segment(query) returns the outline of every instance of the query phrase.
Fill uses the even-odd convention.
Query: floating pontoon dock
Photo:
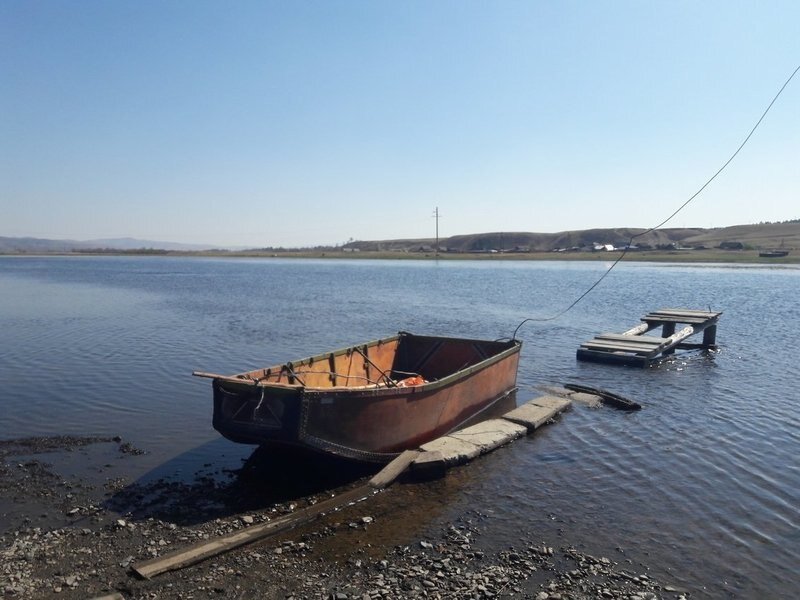
[[[603,333],[582,344],[577,351],[577,360],[631,365],[645,367],[660,359],[673,353],[678,349],[715,349],[717,322],[723,312],[671,308],[651,312],[641,318],[643,323],[620,334]],[[685,341],[688,337],[703,331],[702,343],[692,343]],[[661,337],[645,335],[648,331],[662,327]],[[676,327],[679,323],[686,326],[676,333]]]

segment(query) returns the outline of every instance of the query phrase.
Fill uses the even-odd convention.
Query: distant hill
[[[455,252],[515,251],[547,252],[562,249],[590,248],[597,244],[621,247],[627,244],[634,235],[643,233],[646,229],[636,228],[606,228],[547,233],[519,232],[499,232],[458,235],[439,239],[440,248]],[[634,239],[634,245],[655,248],[672,244],[689,247],[716,247],[725,242],[739,242],[746,247],[763,248],[783,246],[790,249],[800,247],[800,221],[784,223],[747,225],[711,229],[695,228],[667,228],[649,232]],[[345,245],[346,249],[365,251],[412,251],[432,249],[435,244],[434,238],[418,238],[374,241],[355,241]]]
[[[709,247],[714,247],[726,241],[738,241],[755,248],[773,248],[782,246],[788,249],[800,249],[800,221],[794,222],[752,225],[741,225],[717,229],[707,230],[695,236],[690,237],[685,240],[688,244],[702,244]]]
[[[633,236],[647,231],[640,228],[599,228],[551,233],[517,232],[497,232],[457,235],[438,239],[440,248],[452,252],[488,252],[492,251],[547,252],[561,250],[591,249],[596,245],[626,246]],[[758,249],[782,247],[789,250],[800,249],[800,219],[791,222],[744,225],[712,229],[694,228],[670,228],[649,232],[634,239],[634,245],[645,248],[664,248],[668,246],[716,248],[723,244]],[[57,240],[26,237],[0,237],[0,254],[85,252],[95,250],[128,252],[143,251],[157,251],[200,252],[210,250],[238,250],[243,248],[220,248],[209,245],[185,244],[129,238],[98,239],[81,241],[73,240]],[[344,245],[341,249],[352,251],[407,252],[433,250],[435,238],[413,238],[388,240],[356,241]]]
[[[127,251],[145,249],[175,251],[200,251],[213,249],[216,247],[209,245],[203,245],[185,244],[128,238],[97,239],[81,241],[75,240],[58,240],[28,237],[0,237],[0,253],[57,253],[93,250],[114,250]]]

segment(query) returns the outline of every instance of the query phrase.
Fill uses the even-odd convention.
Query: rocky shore
[[[527,542],[496,551],[481,549],[481,532],[492,518],[473,510],[424,538],[398,545],[385,544],[380,533],[391,516],[370,512],[371,501],[358,503],[291,532],[230,552],[185,569],[142,581],[132,574],[130,566],[200,541],[264,522],[345,490],[346,486],[255,507],[243,504],[235,478],[200,477],[188,483],[160,480],[141,485],[110,477],[99,485],[84,478],[59,474],[47,461],[48,452],[72,452],[91,444],[109,444],[128,461],[141,451],[117,438],[39,438],[0,442],[0,592],[4,598],[95,598],[117,593],[126,599],[185,598],[379,599],[400,598],[497,598],[566,599],[623,598],[633,600],[688,597],[689,593],[632,570],[634,565],[588,554],[573,547],[527,536]]]

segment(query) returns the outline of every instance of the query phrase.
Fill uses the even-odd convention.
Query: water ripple
[[[485,541],[500,548],[523,535],[561,537],[598,553],[648,565],[657,578],[691,589],[692,597],[793,598],[800,588],[800,466],[796,458],[800,439],[800,414],[793,399],[800,368],[794,357],[796,332],[785,324],[800,322],[800,305],[796,301],[800,270],[632,265],[621,265],[599,290],[558,322],[526,324],[518,333],[524,343],[518,381],[525,401],[539,385],[578,380],[640,400],[645,409],[633,414],[576,406],[557,423],[426,486],[413,501],[437,503],[434,509],[415,512],[418,520],[478,506],[492,512]],[[510,335],[523,316],[548,317],[595,279],[603,266],[592,263],[417,263],[382,261],[336,261],[136,259],[0,259],[0,380],[4,390],[0,438],[61,433],[120,434],[151,451],[143,464],[168,464],[177,454],[206,462],[215,458],[188,451],[219,436],[212,430],[209,383],[189,377],[193,369],[231,373],[300,357],[402,330],[492,338]],[[682,352],[652,369],[636,369],[575,362],[575,350],[581,342],[603,331],[621,331],[637,323],[640,314],[666,305],[723,309],[716,352]],[[213,447],[223,461],[237,461],[248,449],[221,441]]]

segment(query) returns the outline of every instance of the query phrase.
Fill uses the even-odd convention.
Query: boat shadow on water
[[[151,518],[186,526],[252,512],[273,513],[277,516],[308,506],[354,487],[381,469],[383,464],[359,462],[302,448],[287,448],[276,446],[258,446],[239,466],[226,450],[231,448],[228,441],[220,439],[207,443],[157,466],[134,482],[114,490],[104,506],[115,513],[138,521]],[[461,425],[466,426],[504,414],[516,406],[516,392],[511,392],[485,410]]]
[[[185,455],[161,465],[135,482],[114,491],[106,502],[106,508],[116,513],[138,520],[153,518],[185,526],[254,511],[273,512],[277,515],[284,514],[337,494],[380,469],[380,465],[358,463],[307,451],[257,447],[239,468],[224,468],[213,471],[197,471],[192,478],[176,479],[174,465],[193,461]],[[186,454],[203,454],[198,449]]]

